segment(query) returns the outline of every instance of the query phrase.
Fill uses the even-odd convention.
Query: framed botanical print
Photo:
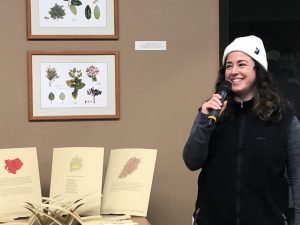
[[[95,119],[119,119],[119,51],[63,51],[59,52],[53,51],[28,51],[28,73],[29,121],[42,120],[72,120]]]
[[[118,0],[39,0],[27,0],[27,35],[28,39],[118,39]]]

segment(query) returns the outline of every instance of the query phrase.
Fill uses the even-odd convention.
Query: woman
[[[194,215],[194,224],[201,225],[285,225],[289,222],[287,218],[288,206],[288,184],[285,174],[287,170],[290,183],[292,187],[295,210],[295,224],[300,225],[300,125],[291,108],[276,92],[272,82],[271,75],[267,72],[268,66],[265,49],[262,40],[252,35],[235,39],[231,44],[226,47],[222,60],[223,64],[220,70],[216,84],[216,91],[219,84],[226,80],[231,82],[232,87],[226,101],[222,104],[220,94],[215,94],[202,105],[192,127],[190,135],[184,147],[183,158],[188,168],[193,171],[202,168],[198,181],[198,193]],[[221,112],[215,124],[210,125],[208,117],[212,110],[220,110]]]

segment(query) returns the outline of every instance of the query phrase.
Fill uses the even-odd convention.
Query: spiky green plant
[[[51,18],[55,19],[53,20],[63,19],[65,15],[65,11],[63,7],[65,6],[61,5],[55,4],[54,7],[50,8],[49,15],[50,13]]]

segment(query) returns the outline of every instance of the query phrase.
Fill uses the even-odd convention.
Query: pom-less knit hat
[[[265,48],[263,43],[261,39],[253,35],[249,36],[241,37],[235,39],[234,41],[225,48],[222,60],[222,64],[224,65],[225,61],[226,58],[229,53],[235,51],[240,51],[247,54],[263,66],[266,71],[268,70],[268,65]]]

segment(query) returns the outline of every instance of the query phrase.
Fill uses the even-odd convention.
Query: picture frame
[[[27,51],[28,71],[28,101],[29,121],[58,120],[109,120],[118,120],[120,116],[119,85],[119,51]]]
[[[48,39],[107,39],[118,39],[119,32],[118,31],[118,0],[91,0],[87,1],[79,0],[26,0],[27,34],[27,39],[31,40]]]

